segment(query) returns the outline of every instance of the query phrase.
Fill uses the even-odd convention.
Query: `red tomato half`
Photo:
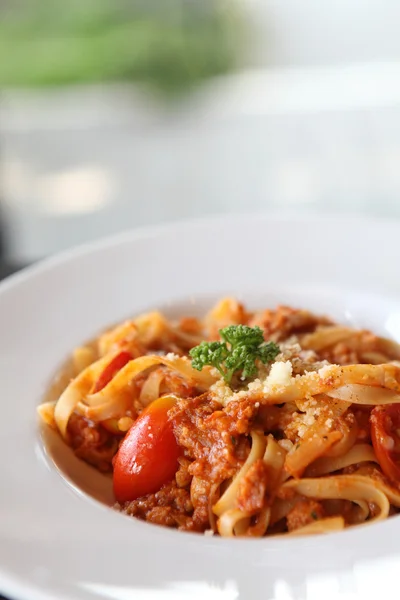
[[[168,418],[168,412],[175,402],[175,398],[166,396],[152,402],[142,413],[128,432],[121,445],[114,461],[113,481],[115,497],[121,503],[134,500],[148,494],[157,492],[162,486],[173,478],[178,468],[178,458],[180,454],[180,449],[174,436],[172,423]]]
[[[91,392],[92,394],[96,393],[100,391],[109,383],[119,370],[120,370],[132,359],[132,355],[126,351],[121,351],[112,359],[104,369],[95,383]]]
[[[372,410],[370,419],[371,427],[371,435],[373,447],[382,470],[385,475],[392,480],[400,483],[400,404],[387,404],[389,405],[377,406]]]

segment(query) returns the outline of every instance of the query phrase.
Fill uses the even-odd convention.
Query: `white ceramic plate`
[[[153,307],[196,313],[222,294],[234,294],[255,307],[285,302],[325,312],[342,321],[368,326],[400,340],[400,281],[398,277],[400,253],[400,224],[383,221],[367,221],[353,218],[305,219],[252,217],[218,218],[130,233],[53,258],[8,280],[0,286],[0,384],[1,402],[0,439],[0,591],[19,600],[66,599],[213,599],[312,600],[371,598],[382,592],[383,583],[395,586],[400,565],[400,517],[395,517],[377,525],[367,525],[327,536],[292,539],[228,540],[172,531],[127,518],[74,488],[54,466],[50,456],[44,452],[35,411],[55,370],[77,344],[93,336],[106,325]],[[62,466],[74,481],[76,466]]]

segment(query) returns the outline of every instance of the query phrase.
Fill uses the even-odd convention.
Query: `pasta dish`
[[[308,311],[285,306],[252,312],[233,298],[224,298],[202,319],[187,316],[172,322],[156,311],[119,324],[73,352],[67,379],[57,399],[38,406],[41,421],[58,432],[79,458],[112,477],[117,510],[155,524],[209,535],[258,537],[281,534],[323,533],[382,519],[397,513],[400,507],[400,345],[367,331],[343,326]]]

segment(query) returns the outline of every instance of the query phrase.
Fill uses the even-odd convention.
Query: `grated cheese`
[[[318,370],[318,375],[322,378],[329,377],[332,373],[333,368],[337,366],[337,365],[336,365],[329,364],[325,365]]]
[[[261,378],[256,378],[256,379],[248,384],[248,390],[251,391],[261,391],[262,387],[262,383],[260,379]]]
[[[178,355],[172,352],[169,352],[169,353],[165,355],[165,357],[167,360],[174,361],[179,358],[181,358]]]
[[[274,389],[287,386],[291,383],[293,367],[290,361],[282,362],[277,361],[271,367],[270,373],[264,383],[264,392],[267,393]]]
[[[293,447],[293,443],[291,440],[287,439],[281,439],[283,440],[278,440],[277,444],[287,452],[289,452]]]
[[[223,405],[225,405],[234,398],[234,394],[231,389],[223,379],[220,379],[213,384],[210,388],[210,392],[212,393],[213,399],[219,402]]]

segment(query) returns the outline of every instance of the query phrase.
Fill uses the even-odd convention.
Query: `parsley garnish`
[[[229,385],[235,373],[241,372],[241,379],[245,380],[255,376],[257,372],[257,360],[264,364],[274,361],[280,351],[279,346],[273,342],[264,343],[263,332],[258,326],[252,328],[245,325],[232,325],[220,330],[221,342],[203,342],[198,346],[192,349],[190,353],[193,368],[200,371],[207,365],[214,366]]]

